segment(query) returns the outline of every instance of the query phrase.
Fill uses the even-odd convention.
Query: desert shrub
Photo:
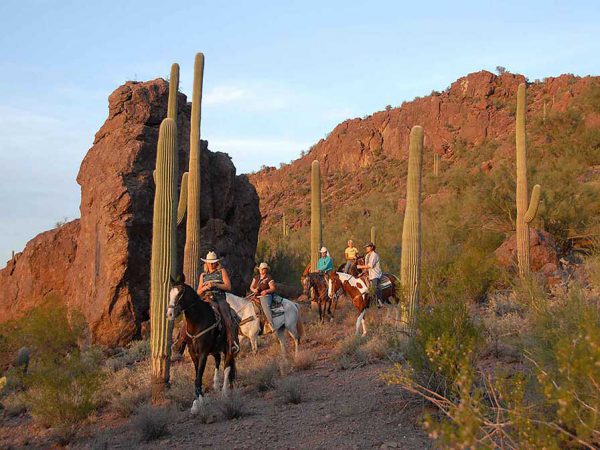
[[[481,347],[481,328],[473,323],[465,303],[458,301],[445,301],[419,314],[416,335],[409,345],[407,351],[407,360],[409,364],[409,368],[413,376],[433,391],[452,398],[459,394],[457,382],[461,369],[465,367],[471,367]]]
[[[139,435],[141,441],[149,442],[150,441],[159,439],[169,434],[169,429],[168,427],[171,420],[171,411],[164,408],[157,408],[150,406],[145,406],[140,408],[133,420],[133,425]]]
[[[218,399],[216,403],[217,408],[225,419],[230,420],[239,418],[247,415],[247,410],[243,398],[239,392],[234,390],[229,393],[229,394]]]
[[[280,395],[282,402],[286,404],[298,404],[303,401],[304,391],[304,386],[302,380],[299,378],[296,377],[292,378],[286,378],[282,380],[278,383],[278,391]]]
[[[137,340],[132,342],[119,353],[112,357],[106,360],[105,365],[115,372],[121,370],[126,367],[145,360],[149,358],[150,354],[150,344],[148,340]]]
[[[69,426],[76,425],[88,417],[98,406],[98,398],[97,393],[101,385],[103,374],[100,367],[100,353],[90,351],[82,352],[75,350],[59,360],[52,358],[41,358],[36,361],[34,368],[26,379],[27,389],[25,396],[29,411],[34,418],[46,426]]]
[[[44,304],[30,311],[25,318],[10,324],[11,329],[10,338],[20,346],[24,345],[31,349],[31,362],[28,373],[21,376],[25,390],[23,397],[28,410],[35,420],[46,426],[58,427],[66,430],[75,427],[95,411],[99,404],[98,392],[103,378],[100,362],[102,357],[101,352],[95,348],[81,349],[79,344],[86,340],[86,325],[82,315],[68,310],[61,303],[50,300]]]
[[[12,417],[19,416],[27,411],[27,407],[22,393],[13,393],[9,395],[2,399],[3,413],[5,417]]]
[[[263,392],[276,388],[276,380],[279,373],[279,369],[276,363],[270,362],[266,364],[255,369],[252,375],[253,381],[258,391]]]

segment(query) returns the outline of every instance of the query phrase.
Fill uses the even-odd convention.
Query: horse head
[[[171,275],[171,287],[169,293],[169,303],[167,311],[167,316],[168,320],[175,320],[181,313],[183,309],[181,303],[187,289],[191,289],[185,283],[183,275],[179,275],[175,280]]]

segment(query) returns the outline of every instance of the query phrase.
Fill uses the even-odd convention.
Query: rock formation
[[[77,179],[82,191],[80,211],[81,219],[69,223],[58,229],[42,233],[28,243],[24,251],[16,255],[0,273],[0,321],[17,317],[33,306],[47,299],[62,301],[83,312],[89,323],[93,338],[98,343],[110,346],[121,345],[139,335],[141,324],[149,318],[149,274],[154,186],[152,174],[155,165],[158,128],[167,111],[168,83],[161,79],[143,83],[129,82],[115,90],[109,98],[109,117],[96,135],[94,144],[83,160]],[[235,168],[227,154],[208,151],[206,142],[202,140],[202,237],[203,253],[215,248],[224,258],[235,292],[242,293],[249,283],[252,272],[260,220],[257,193],[245,176],[236,176]],[[184,94],[180,94],[177,120],[180,172],[186,171],[189,149],[189,121],[191,110]],[[183,254],[185,226],[179,232],[179,254]]]

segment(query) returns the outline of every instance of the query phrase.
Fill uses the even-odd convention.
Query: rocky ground
[[[258,356],[246,354],[239,358],[239,373],[233,398],[238,402],[233,407],[242,417],[227,419],[220,393],[211,392],[212,366],[208,367],[205,376],[207,391],[207,407],[197,416],[191,416],[189,410],[193,390],[191,362],[187,358],[172,368],[173,385],[170,405],[161,412],[167,432],[157,439],[147,440],[149,434],[142,430],[147,423],[140,417],[153,409],[144,403],[127,418],[117,415],[109,402],[86,428],[80,431],[67,446],[71,448],[231,448],[247,449],[263,447],[272,448],[348,448],[396,448],[415,449],[430,448],[431,443],[419,425],[422,406],[401,394],[397,387],[386,385],[380,376],[393,365],[384,352],[389,351],[378,325],[391,315],[387,310],[372,311],[370,319],[371,336],[358,341],[351,338],[355,312],[346,304],[339,310],[334,322],[319,325],[314,322],[314,314],[303,305],[307,323],[305,340],[299,357],[284,364],[279,357],[278,346],[273,336],[264,340]],[[36,429],[27,416],[4,421],[0,437],[0,448],[44,448],[55,444],[56,439],[49,430]],[[125,370],[139,371],[139,388],[144,389],[147,361]],[[118,371],[114,378],[114,389],[137,389],[121,385]],[[269,368],[276,369],[269,375]]]

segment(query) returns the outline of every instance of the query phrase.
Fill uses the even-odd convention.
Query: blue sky
[[[20,251],[29,239],[63,219],[79,217],[79,188],[75,180],[81,161],[107,114],[107,95],[129,79],[144,80],[167,76],[172,61],[181,64],[181,90],[190,95],[194,53],[204,51],[206,58],[202,134],[213,150],[228,151],[240,172],[250,172],[263,165],[276,165],[296,158],[342,120],[370,113],[447,87],[456,78],[481,69],[493,70],[498,64],[533,79],[568,73],[583,75],[600,73],[600,3],[596,1],[548,1],[388,2],[318,1],[174,1],[1,1],[0,10],[0,268],[13,250]]]

